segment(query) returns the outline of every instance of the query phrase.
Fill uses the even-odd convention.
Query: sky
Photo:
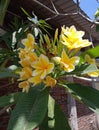
[[[98,7],[99,9],[99,2],[96,1],[98,0],[80,0],[80,8],[93,20],[94,19],[94,15],[97,9]],[[73,0],[75,1],[77,0]]]

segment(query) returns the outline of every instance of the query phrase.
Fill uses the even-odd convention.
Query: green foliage
[[[98,8],[94,15],[96,19],[99,17],[99,8]]]
[[[68,121],[65,115],[61,109],[60,107],[50,95],[49,97],[48,108],[48,112],[43,122],[40,126],[39,129],[42,130],[71,130],[70,125],[69,127]]]
[[[59,76],[68,75],[75,75],[73,74],[80,75],[85,75],[89,73],[89,72],[93,72],[98,70],[97,66],[94,64],[90,64],[90,65],[83,63],[85,64],[80,64],[76,66],[74,71],[68,73],[63,71],[62,70],[59,74]]]
[[[0,97],[0,107],[3,107],[11,105],[16,103],[23,94],[24,96],[24,93],[20,92],[17,92],[13,93],[6,95]]]
[[[21,8],[21,9],[27,17],[32,18],[28,12],[22,7]]]
[[[0,68],[0,79],[4,78],[13,77],[19,77],[15,74],[14,70],[11,70],[10,68]]]
[[[89,64],[91,65],[86,64],[82,64],[77,66],[76,67],[74,71],[69,74],[73,74],[80,75],[86,74],[90,72],[93,72],[98,70],[97,66],[94,64]]]
[[[0,0],[0,24],[2,27],[4,19],[8,6],[10,2],[10,0]]]
[[[36,86],[36,89],[35,87],[30,90],[28,94],[22,95],[20,99],[12,113],[10,121],[9,120],[8,130],[32,130],[40,124],[44,118],[45,115],[47,111],[47,107],[49,94],[49,89],[47,88],[41,91],[41,90],[37,88],[40,86]]]
[[[0,63],[1,67],[3,63],[3,67],[5,67],[5,66],[8,62],[15,65],[19,65],[18,62],[19,58],[18,60],[18,49],[21,45],[20,41],[22,41],[20,40],[26,36],[26,31],[27,25],[24,24],[22,25],[21,26],[19,22],[13,22],[13,23],[9,31],[4,34],[5,35],[0,36],[0,40],[4,42],[2,43],[6,46],[3,48],[4,47],[0,48],[0,60],[1,58]],[[19,19],[15,20],[15,21],[19,21],[17,20]],[[15,24],[19,23],[18,24],[18,25]],[[19,27],[20,26],[22,27]]]
[[[96,32],[99,32],[99,25],[96,25]]]
[[[50,35],[49,31],[47,31],[47,29],[51,29],[52,31],[52,27],[47,23],[45,23],[47,22],[41,19],[39,21],[37,17],[34,13],[33,11],[32,14],[33,16],[30,15],[25,9],[21,7],[21,9],[25,15],[26,15],[28,19],[31,23],[30,26],[34,28],[32,28],[33,30],[31,31],[34,31],[34,35],[37,36],[38,35],[35,35],[37,33],[37,29],[39,33],[38,34],[46,33]],[[35,31],[36,28],[36,33]],[[43,31],[43,32],[42,33],[42,31]]]
[[[74,95],[74,99],[75,98],[87,105],[91,110],[99,114],[99,90],[97,90],[93,88],[88,86],[84,86],[80,84],[76,84],[72,83],[73,84],[60,84],[64,87],[64,89],[65,87],[69,94],[70,93],[73,97]]]
[[[96,46],[96,47],[89,49],[86,51],[83,52],[83,54],[82,52],[80,56],[81,60],[80,62],[84,62],[85,55],[88,54],[93,58],[98,57],[99,57],[99,46]]]
[[[10,23],[9,27],[10,26],[8,30],[4,35],[0,36],[0,40],[4,42],[3,44],[7,45],[6,46],[6,48],[0,48],[0,65],[1,65],[5,62],[10,61],[14,63],[12,64],[19,65],[18,62],[19,58],[18,60],[18,50],[21,46],[22,48],[21,39],[24,39],[22,38],[26,37],[27,33],[31,31],[34,35],[36,37],[37,37],[43,33],[42,30],[45,32],[50,33],[46,30],[48,29],[52,29],[50,25],[48,24],[43,20],[39,20],[38,21],[37,16],[33,15],[36,17],[32,18],[25,10],[26,9],[21,8],[22,10],[30,19],[28,20],[32,21],[27,23],[21,21],[16,17],[14,17],[14,20],[10,22]],[[35,21],[37,20],[38,22],[36,23]]]

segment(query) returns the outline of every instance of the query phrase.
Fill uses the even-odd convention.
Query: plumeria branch
[[[9,107],[10,106],[8,106],[4,107],[4,108],[0,110],[0,115],[4,114],[5,112]]]

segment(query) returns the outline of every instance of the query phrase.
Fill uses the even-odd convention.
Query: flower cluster
[[[39,39],[36,44],[36,42],[34,37],[31,33],[27,34],[27,38],[22,40],[22,44],[24,45],[24,48],[21,48],[19,52],[19,56],[20,60],[19,63],[21,64],[22,68],[22,69],[20,72],[20,79],[19,88],[20,88],[24,89],[22,90],[28,92],[31,85],[34,86],[40,83],[44,83],[46,87],[47,86],[54,87],[58,81],[59,76],[65,73],[69,73],[75,70],[75,66],[79,64],[79,62],[80,58],[77,56],[78,50],[79,52],[81,48],[86,47],[91,45],[92,43],[85,39],[83,39],[84,33],[83,31],[77,31],[74,25],[69,28],[64,26],[63,25],[60,35],[58,35],[58,31],[56,28],[54,39],[50,39],[48,35],[39,36],[41,37]],[[90,59],[89,61],[85,61],[89,63]],[[88,59],[88,56],[85,58]]]
[[[22,44],[26,47],[25,48],[21,48],[19,54],[20,61],[19,62],[23,68],[22,69],[20,73],[20,78],[19,80],[23,82],[19,83],[19,88],[23,88],[23,92],[24,91],[28,92],[30,87],[30,83],[31,84],[35,85],[41,82],[43,82],[47,85],[45,86],[49,86],[53,87],[56,83],[56,80],[54,79],[50,76],[47,76],[53,71],[54,67],[54,63],[51,63],[46,55],[42,54],[41,54],[38,56],[35,51],[36,45],[35,40],[33,35],[29,33],[27,36],[27,38],[22,40]]]

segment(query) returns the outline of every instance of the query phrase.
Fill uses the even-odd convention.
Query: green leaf
[[[45,116],[47,110],[48,100],[49,92],[49,88],[47,88],[41,91],[41,90],[37,88],[41,87],[42,86],[37,86],[32,88],[31,88],[28,94],[22,96],[21,99],[20,99],[12,113],[9,123],[8,128],[7,130],[32,130],[40,124]]]
[[[70,125],[69,127],[68,121],[65,114],[64,114],[58,104],[56,104],[55,109],[55,130],[71,130]]]
[[[39,24],[47,28],[52,29],[51,25],[49,24],[45,21],[41,19],[39,20]]]
[[[80,75],[82,74],[86,74],[90,72],[93,72],[98,70],[97,66],[94,64],[89,64],[91,65],[86,64],[82,64],[78,66],[77,65],[74,71],[69,74],[73,74]]]
[[[65,114],[63,112],[60,107],[56,102],[55,104],[55,100],[50,96],[49,98],[48,109],[48,113],[43,121],[44,122],[40,125],[39,129],[42,130],[71,130],[70,125],[69,127],[68,121]]]
[[[32,18],[29,14],[25,9],[21,7],[21,9],[27,17]]]
[[[99,32],[99,25],[96,25],[96,32]]]
[[[99,57],[99,46],[96,46],[96,47],[88,50],[84,52],[80,55],[81,61],[79,62],[83,62],[85,58],[85,55],[88,54],[93,58],[98,57]]]
[[[14,71],[8,68],[0,68],[0,79],[10,77],[16,77],[18,76],[14,74]]]
[[[87,64],[80,64],[76,66],[74,71],[68,73],[63,71],[60,72],[59,75],[60,76],[66,75],[64,76],[69,75],[79,75],[88,74],[89,72],[93,72],[98,70],[97,66],[94,64],[89,64],[91,65]]]
[[[79,100],[85,104],[93,111],[97,113],[99,113],[99,90],[97,90],[93,88],[88,86],[84,86],[79,84],[62,84],[60,85],[67,89],[68,93],[69,93]]]
[[[54,128],[55,126],[55,112],[54,114],[55,110],[54,112],[55,106],[55,100],[50,96],[49,95],[48,108],[48,116],[49,120],[48,121],[48,127],[50,128]]]
[[[6,12],[7,9],[10,2],[10,0],[0,0],[0,25],[4,24],[3,23]]]
[[[90,72],[93,72],[98,70],[97,66],[95,64],[91,64],[84,70],[83,70],[81,74],[86,74]]]
[[[0,37],[0,40],[3,40],[5,45],[8,47],[9,50],[6,51],[9,51],[10,53],[9,49],[10,50],[11,50],[12,44],[12,32],[8,31],[10,32],[7,32],[3,35]]]
[[[13,93],[3,96],[0,97],[0,107],[8,106],[15,103],[19,100],[20,96],[24,94],[20,92],[15,92],[17,93]]]
[[[35,26],[34,29],[34,33],[35,37],[37,37],[39,33],[39,31]]]

